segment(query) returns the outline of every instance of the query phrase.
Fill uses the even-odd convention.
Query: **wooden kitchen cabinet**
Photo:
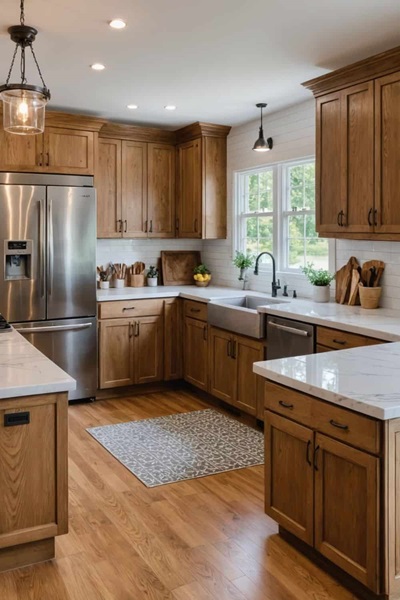
[[[121,228],[123,237],[132,238],[136,238],[147,237],[146,227],[147,219],[147,184],[148,173],[147,164],[147,143],[130,141],[123,140],[121,150],[121,171],[122,183],[121,212],[122,226]]]
[[[182,312],[183,304],[181,299],[177,298],[170,298],[164,300],[164,379],[167,381],[179,379],[183,378],[183,340],[182,336],[183,322]]]
[[[376,338],[372,338],[367,336],[352,333],[322,326],[318,326],[316,329],[317,352],[322,352],[334,350],[339,350],[367,346],[381,344],[385,342]]]
[[[175,147],[164,144],[149,143],[148,146],[148,199],[147,210],[148,218],[147,233],[148,237],[165,238],[171,238],[175,237]]]
[[[398,209],[400,181],[399,169],[400,149],[398,141],[400,133],[400,112],[399,108],[400,92],[400,48],[396,48],[302,84],[314,93],[316,100],[316,227],[319,234],[326,237],[338,237],[354,239],[400,240],[400,214]]]
[[[0,571],[21,566],[54,557],[54,537],[68,532],[68,444],[67,440],[68,430],[68,399],[65,393],[0,400],[0,507]],[[5,427],[5,415],[14,418],[14,425]],[[25,424],[18,424],[15,419],[22,417],[25,412],[27,416]]]
[[[223,137],[203,136],[178,145],[178,167],[177,230],[177,237],[186,238],[215,239],[225,239],[227,234],[227,223],[226,150],[226,133]]]
[[[189,317],[184,317],[184,379],[189,383],[205,391],[208,391],[208,327],[206,322]]]
[[[379,556],[378,552],[379,534],[379,458],[317,433],[315,437],[315,547],[317,551],[372,590],[378,593]]]
[[[98,139],[98,162],[95,179],[95,185],[97,192],[97,237],[102,238],[117,238],[121,237],[122,223],[122,193],[121,170],[122,166],[121,161],[121,140],[105,139]]]
[[[267,410],[265,418],[265,453],[267,459],[265,465],[265,512],[287,530],[306,543],[313,545],[314,515],[314,478],[312,461],[314,446],[314,435],[313,430]]]
[[[163,360],[163,320],[161,316],[139,317],[134,323],[134,331],[133,342],[134,346],[133,353],[134,361],[135,383],[142,384],[155,382],[163,380],[164,365]]]
[[[5,172],[10,171],[36,171],[40,161],[40,156],[43,149],[43,135],[24,136],[7,133],[4,129],[0,129],[0,170]]]
[[[255,340],[231,333],[215,327],[210,327],[209,357],[210,393],[220,399],[252,415],[257,416],[257,409],[260,386],[259,385],[259,377],[253,373],[253,363],[264,359],[264,345],[262,341]]]

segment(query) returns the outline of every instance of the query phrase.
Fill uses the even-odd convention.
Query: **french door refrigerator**
[[[70,393],[69,400],[75,400],[95,397],[97,383],[96,267],[96,199],[92,177],[18,173],[0,173],[0,311],[24,337],[77,381],[77,389]]]

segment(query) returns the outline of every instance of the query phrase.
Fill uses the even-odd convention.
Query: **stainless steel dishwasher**
[[[268,316],[266,326],[267,348],[267,360],[305,355],[314,353],[315,347],[315,326],[313,325],[289,319],[272,316]]]

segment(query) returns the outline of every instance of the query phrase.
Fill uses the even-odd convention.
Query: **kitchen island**
[[[265,512],[278,522],[282,536],[325,567],[355,591],[358,598],[386,598],[393,600],[400,598],[400,368],[400,342],[255,363],[254,372],[266,379],[264,391],[265,413]]]
[[[15,331],[0,333],[0,572],[53,558],[55,554],[55,536],[68,532],[68,472],[67,468],[68,450],[67,434],[68,428],[68,391],[75,389],[76,382]]]

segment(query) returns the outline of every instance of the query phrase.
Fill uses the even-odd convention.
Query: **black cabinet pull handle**
[[[192,308],[191,307],[190,312],[194,313],[198,313],[202,311],[201,310],[197,308]]]
[[[124,233],[128,232],[127,231],[127,221],[125,218],[124,223],[125,224]]]
[[[377,220],[378,210],[376,209],[374,209],[374,226],[378,226],[378,218]]]
[[[30,423],[30,412],[26,411],[24,412],[8,413],[4,415],[4,427],[18,426],[22,425],[26,425]]]
[[[344,340],[333,339],[333,342],[339,345],[346,345],[347,342]]]
[[[147,220],[145,221],[144,232],[147,233],[148,231],[148,222]]]
[[[150,225],[149,232],[152,233],[153,231],[153,224],[151,219],[150,221]]]
[[[329,422],[331,425],[342,430],[346,430],[345,431],[349,430],[349,426],[348,425],[344,425],[335,421],[332,418]]]
[[[337,217],[337,222],[338,226],[341,226],[341,212],[342,211],[338,212]]]
[[[372,227],[371,216],[372,216],[373,208],[370,208],[369,212],[368,213],[368,224],[371,228]]]
[[[315,447],[314,454],[314,468],[317,472],[319,470],[317,462],[318,458],[318,454],[320,447],[319,445]]]
[[[121,310],[123,310],[123,312],[133,310],[135,309],[135,306],[131,306],[133,307],[125,307]]]
[[[311,458],[310,457],[310,453],[311,445],[312,443],[310,439],[307,443],[306,458],[307,463],[311,466],[312,466]]]
[[[280,400],[279,402],[279,406],[280,405],[285,408],[292,409],[294,408],[294,405],[290,403],[288,403],[284,401]]]
[[[232,341],[230,338],[227,343],[227,355],[228,357],[232,357]]]

